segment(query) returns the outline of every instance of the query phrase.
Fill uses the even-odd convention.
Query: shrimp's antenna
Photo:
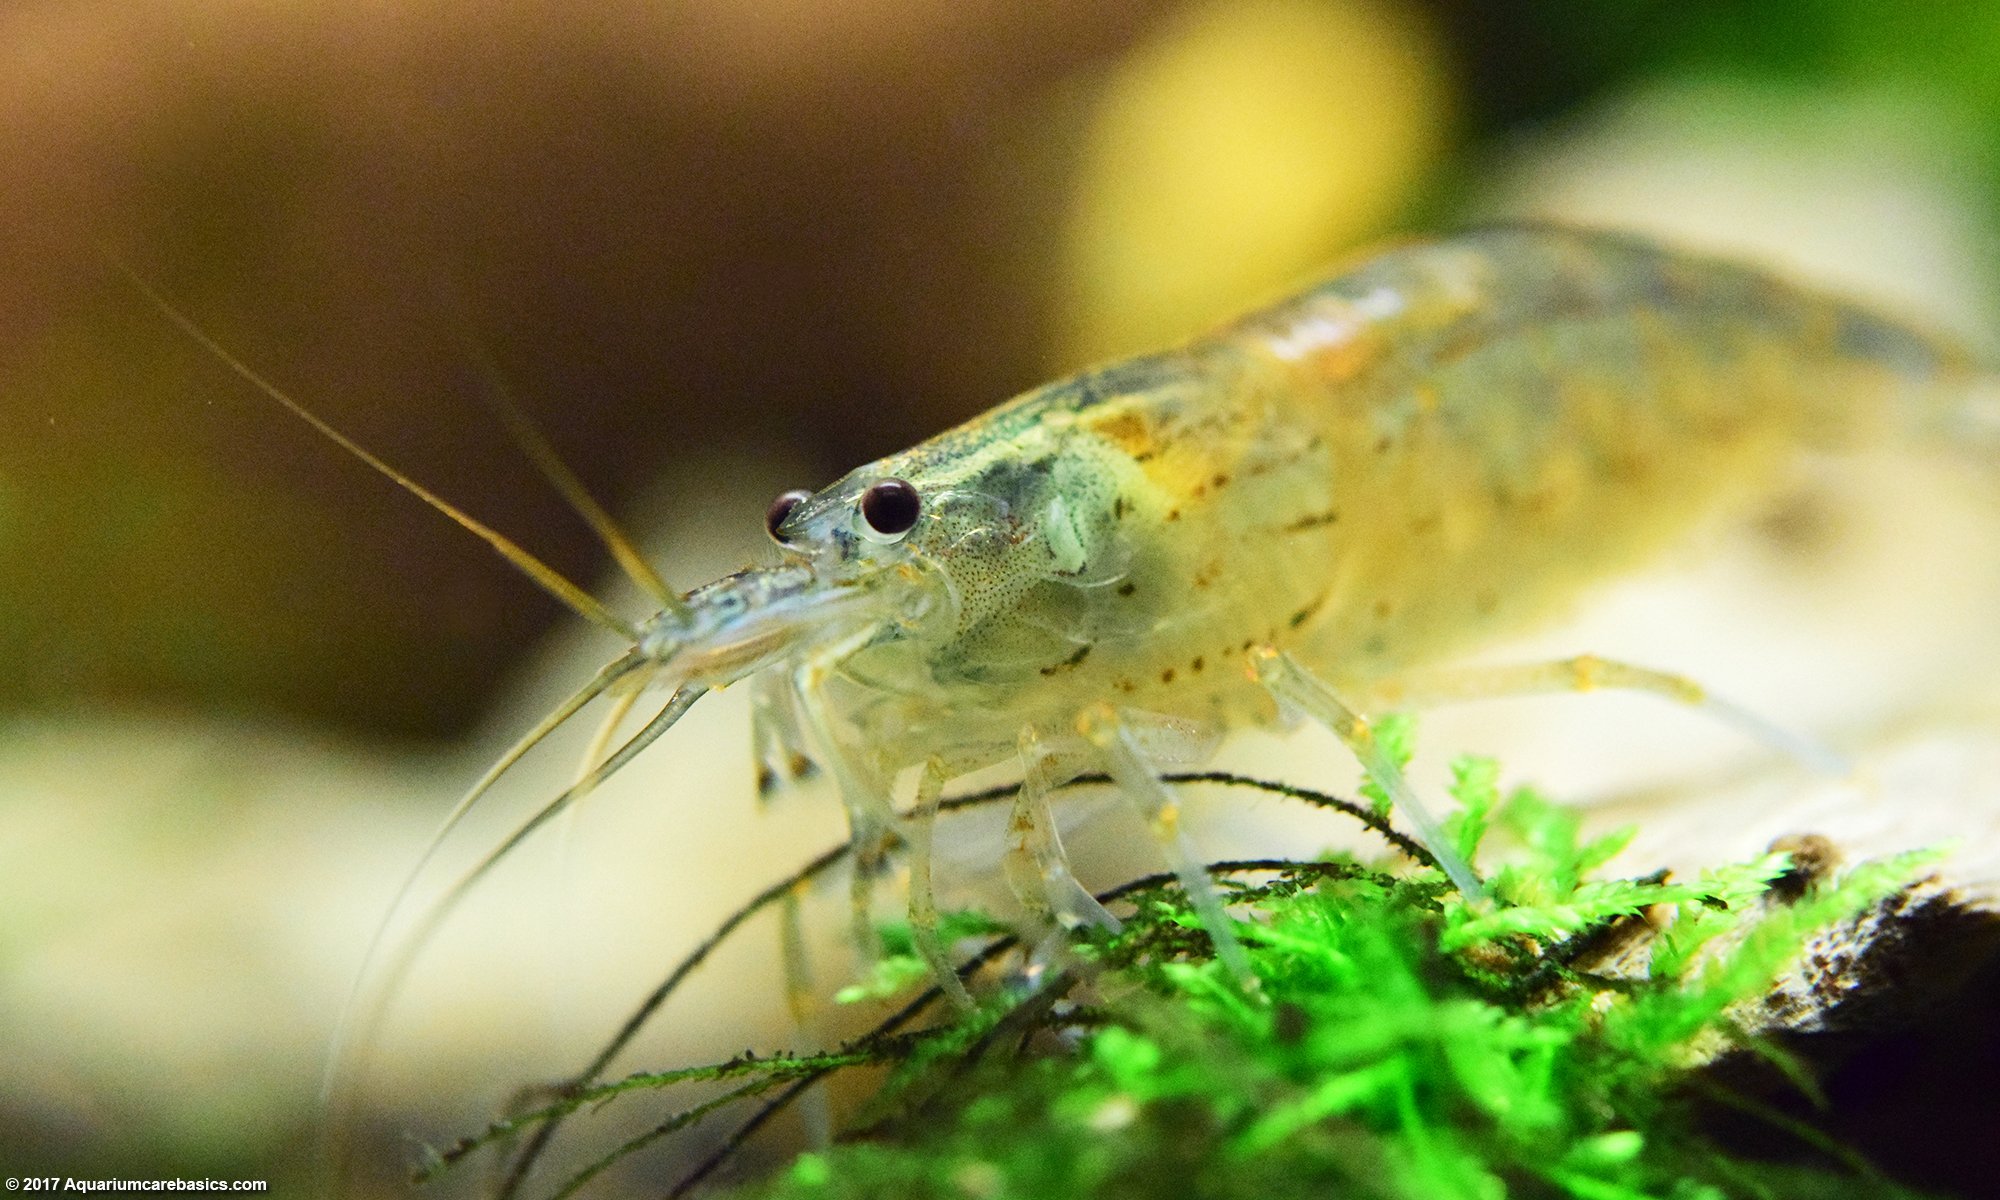
[[[520,825],[464,875],[436,903],[422,921],[411,943],[414,952],[479,880],[540,827],[588,795],[671,728],[708,689],[704,684],[680,684],[659,712],[619,748],[553,800],[544,805]],[[619,661],[638,658],[636,650]]]
[[[328,1057],[327,1073],[322,1086],[322,1100],[331,1099],[341,1060],[360,1013],[366,980],[399,911],[426,869],[450,835],[500,778],[532,749],[602,693],[643,666],[644,658],[634,650],[606,665],[591,680],[544,717],[505,752],[460,799],[430,839],[416,863],[408,871],[370,939],[363,956],[363,964],[344,1007]]]
[[[576,513],[583,518],[627,577],[666,611],[683,616],[689,609],[679,593],[669,586],[628,535],[593,496],[553,446],[540,426],[527,414],[506,383],[499,366],[484,346],[465,336],[466,351],[479,366],[485,381],[484,398],[501,418],[513,440],[546,479],[562,495]]]
[[[626,532],[599,503],[552,444],[544,431],[522,406],[489,345],[476,333],[465,291],[454,280],[438,280],[437,290],[441,305],[453,314],[452,330],[462,353],[478,367],[483,384],[482,397],[502,420],[512,440],[571,507],[587,523],[628,579],[659,604],[663,611],[685,616],[689,608],[678,592],[668,585]]]
[[[354,1021],[343,1021],[344,1044],[366,1045],[372,1039],[394,995],[419,954],[478,882],[539,828],[589,794],[674,726],[709,688],[698,684],[682,684],[674,691],[660,711],[606,759],[554,799],[541,807],[474,865],[429,906],[389,959],[366,1005],[356,1005]],[[344,1074],[350,1084],[358,1081],[359,1071],[340,1073],[342,1055],[338,1046],[330,1061],[328,1081],[328,1158],[337,1177],[348,1169],[346,1131],[349,1123],[340,1103],[338,1074]],[[556,711],[567,717],[589,699],[644,661],[636,649],[612,663],[579,694]],[[530,736],[561,724],[553,712]],[[482,786],[497,776],[497,770],[490,770]],[[461,810],[469,806],[470,800],[461,802]]]
[[[616,615],[588,593],[512,541],[402,473],[327,422],[228,351],[167,300],[149,281],[123,262],[114,258],[113,262],[169,321],[245,380],[321,434],[488,544],[511,564],[579,615],[636,643],[640,637],[640,629]]]

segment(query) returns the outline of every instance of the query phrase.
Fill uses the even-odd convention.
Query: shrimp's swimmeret
[[[635,635],[633,647],[527,737],[465,798],[460,813],[530,746],[598,694],[652,683],[676,690],[660,715],[456,883],[405,948],[412,954],[455,901],[516,843],[661,734],[707,689],[755,676],[755,742],[769,786],[821,761],[837,781],[864,865],[901,825],[913,849],[910,905],[918,944],[955,1000],[967,998],[935,933],[928,856],[931,815],[951,779],[999,762],[1017,762],[1023,777],[1007,853],[1008,874],[1026,908],[1051,921],[1117,923],[1070,877],[1048,807],[1049,788],[1080,772],[1106,772],[1145,814],[1232,970],[1248,973],[1219,901],[1182,839],[1163,769],[1203,759],[1227,730],[1301,714],[1332,727],[1391,794],[1461,890],[1479,887],[1371,734],[1365,714],[1379,705],[1553,688],[1636,687],[1703,704],[1783,744],[1782,736],[1672,675],[1590,658],[1470,672],[1440,668],[1447,656],[1542,616],[1774,478],[1800,453],[1946,434],[1995,394],[1963,355],[1891,320],[1749,269],[1612,234],[1507,226],[1391,250],[1326,283],[1179,348],[1086,372],[1036,390],[914,448],[859,468],[820,492],[786,494],[768,516],[783,558],[680,595],[638,570],[663,609],[635,627],[559,590],[581,612]],[[541,564],[426,494],[534,574]],[[914,800],[892,801],[892,781],[920,767]],[[868,871],[856,870],[856,914],[864,911]],[[298,407],[232,359],[230,364],[288,405]],[[575,480],[543,463],[575,499]]]

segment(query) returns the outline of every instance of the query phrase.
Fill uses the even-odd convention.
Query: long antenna
[[[681,684],[648,722],[607,758],[554,799],[537,810],[429,904],[406,930],[374,981],[360,980],[340,1027],[341,1037],[322,1088],[329,1111],[327,1153],[337,1177],[345,1175],[348,1165],[347,1117],[354,1093],[343,1094],[343,1079],[347,1088],[359,1088],[365,1063],[357,1062],[342,1072],[348,1046],[368,1047],[387,1014],[387,1008],[421,952],[480,880],[537,830],[586,797],[676,724],[708,689],[699,684]],[[587,690],[594,690],[634,668],[630,664],[643,661],[636,652],[630,652],[600,673]]]
[[[640,639],[640,629],[616,615],[588,593],[523,548],[395,469],[287,394],[220,345],[165,298],[148,280],[116,257],[112,261],[170,322],[245,380],[321,434],[482,540],[535,583],[581,616],[634,642]]]
[[[685,615],[687,604],[664,580],[623,529],[596,500],[514,396],[499,367],[485,347],[464,333],[465,350],[478,364],[486,385],[483,395],[502,420],[514,441],[540,472],[587,523],[628,578],[666,611]]]
[[[643,666],[644,659],[636,652],[629,652],[602,668],[593,679],[559,705],[512,745],[460,799],[430,839],[418,861],[409,869],[369,942],[363,957],[363,965],[338,1023],[322,1092],[322,1101],[331,1101],[338,1072],[342,1069],[348,1043],[363,1023],[365,986],[394,924],[425,870],[451,834],[508,770],[526,756],[532,749],[603,692]]]

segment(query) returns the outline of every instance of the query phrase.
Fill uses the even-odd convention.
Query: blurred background
[[[499,377],[682,589],[761,556],[763,504],[939,430],[1064,370],[1161,345],[1298,285],[1372,241],[1514,216],[1639,228],[1846,290],[1987,350],[2000,326],[2000,6],[1978,3],[1474,0],[685,0],[599,4],[13,0],[0,13],[0,873],[0,1165],[17,1174],[260,1177],[289,1192],[312,1180],[320,1064],[370,932],[430,828],[500,747],[613,653],[479,544],[302,427],[166,323],[109,261],[127,262],[222,344],[398,466],[581,581],[604,578],[604,553],[511,444],[483,395]],[[386,1034],[364,1104],[390,1182],[408,1129],[460,1133],[519,1087],[560,1076],[716,915],[839,835],[828,797],[756,813],[740,702],[722,696],[658,751],[669,779],[625,780],[546,862],[497,879],[487,929],[450,928]],[[1717,550],[1699,578],[1615,597],[1551,648],[1611,652],[1701,674],[1814,731],[1877,728],[1989,668],[2000,585],[1988,494],[1938,497],[1932,471],[1882,462],[1770,516],[1762,541]],[[768,929],[712,970],[649,1066],[788,1040]],[[1531,714],[1489,748],[1583,793],[1635,785],[1529,745],[1579,737]],[[560,749],[513,789],[529,804],[569,766]],[[1279,817],[1261,811],[1216,837],[1268,846]]]

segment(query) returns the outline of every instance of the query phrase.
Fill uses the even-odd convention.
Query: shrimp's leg
[[[1031,728],[1024,728],[1019,737],[1019,756],[1024,776],[1010,818],[1008,847],[1002,862],[1011,888],[1034,918],[1070,929],[1096,924],[1115,933],[1123,929],[1120,920],[1103,907],[1073,876],[1047,797],[1055,784],[1050,763],[1051,754]]]
[[[910,870],[908,911],[912,942],[930,967],[942,991],[961,1011],[970,1012],[976,1007],[949,958],[938,932],[938,921],[933,888],[932,865],[933,836],[937,814],[949,773],[944,760],[934,756],[927,762],[919,778],[915,804],[904,825]]]
[[[776,714],[789,712],[791,720],[765,727],[782,738],[809,731],[834,779],[849,819],[852,873],[850,882],[851,934],[856,956],[856,974],[865,978],[880,955],[879,938],[871,919],[873,886],[892,842],[896,816],[886,788],[878,785],[878,773],[841,738],[821,694],[830,669],[825,665],[847,651],[837,644],[828,659],[807,663],[784,681],[790,694],[765,712]],[[812,970],[801,926],[798,894],[787,896],[781,928],[781,947],[788,999],[795,1025],[815,1044],[828,1044],[811,1004]],[[821,1148],[831,1144],[833,1119],[825,1090],[816,1090],[803,1109],[808,1143]]]
[[[825,1010],[815,1002],[814,975],[803,925],[803,901],[807,887],[803,882],[787,891],[780,905],[780,950],[787,1011],[800,1047],[832,1045]],[[815,1089],[800,1108],[807,1145],[821,1150],[832,1144],[833,1116],[825,1089]]]
[[[873,887],[886,862],[898,819],[887,786],[880,781],[879,772],[842,738],[820,693],[831,669],[824,664],[846,654],[846,646],[836,646],[828,659],[802,667],[794,681],[797,710],[804,724],[811,732],[836,783],[850,826],[850,843],[853,852],[850,882],[851,924],[854,943],[864,972],[880,955],[879,939],[871,919]]]
[[[787,1007],[795,1025],[801,1032],[808,1029],[813,1010],[813,971],[803,927],[803,908],[804,890],[802,885],[787,892],[780,904],[780,947]]]
[[[1147,822],[1215,947],[1217,957],[1245,990],[1256,987],[1256,978],[1216,890],[1203,864],[1192,852],[1179,826],[1180,806],[1171,788],[1159,778],[1157,770],[1147,759],[1131,727],[1108,705],[1100,704],[1086,710],[1078,719],[1078,730],[1098,752],[1106,770]]]
[[[892,838],[891,827],[879,821],[866,807],[849,805],[851,865],[849,880],[850,936],[856,952],[858,973],[865,976],[882,954],[881,941],[872,918],[874,887],[885,867]]]
[[[806,741],[797,710],[794,691],[783,677],[774,673],[757,676],[752,683],[751,736],[757,776],[757,795],[760,804],[769,803],[780,788],[812,777],[819,769],[806,749]]]
[[[1390,705],[1419,707],[1469,700],[1523,695],[1615,689],[1647,692],[1702,711],[1818,772],[1836,776],[1849,774],[1850,764],[1840,755],[1809,738],[1783,728],[1738,705],[1716,696],[1691,678],[1592,655],[1528,664],[1426,670],[1392,678],[1379,684],[1370,692]]]
[[[780,789],[794,786],[817,772],[817,767],[807,752],[791,679],[776,672],[757,675],[750,684],[752,701],[751,733],[758,805],[767,807]],[[803,1033],[810,1029],[814,988],[811,960],[803,930],[802,893],[795,889],[781,900],[780,949],[787,1006],[796,1028]]]
[[[1398,764],[1381,748],[1366,717],[1355,711],[1328,685],[1289,655],[1268,646],[1251,650],[1250,663],[1254,676],[1279,700],[1331,729],[1348,747],[1366,771],[1416,827],[1419,839],[1465,898],[1474,901],[1485,894],[1471,866],[1456,852],[1429,807],[1409,784]]]

